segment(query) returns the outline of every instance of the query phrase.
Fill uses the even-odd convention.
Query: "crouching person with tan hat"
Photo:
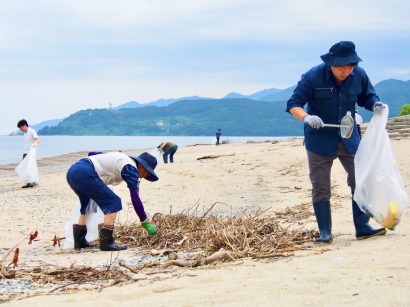
[[[143,228],[147,231],[149,235],[154,235],[157,231],[156,226],[152,224],[147,217],[141,200],[139,196],[139,185],[140,177],[152,182],[159,180],[154,171],[157,164],[156,158],[145,152],[136,157],[132,157],[120,152],[111,152],[109,153],[90,153],[88,158],[81,159],[70,167],[67,173],[67,181],[74,192],[78,195],[81,205],[79,223],[73,225],[74,248],[78,249],[92,247],[91,243],[86,240],[87,228],[85,222],[85,213],[91,198],[95,201],[104,214],[104,224],[99,224],[99,235],[100,249],[104,251],[115,251],[127,249],[127,245],[115,243],[113,235],[114,225],[118,213],[122,208],[121,199],[107,185],[116,185],[124,181],[126,182],[130,192],[130,196],[135,210],[142,224]]]

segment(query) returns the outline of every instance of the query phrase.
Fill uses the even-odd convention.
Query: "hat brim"
[[[150,176],[146,178],[149,181],[153,182],[158,180],[159,179],[158,177],[152,168],[147,164],[145,160],[138,157],[130,157],[138,163],[140,163],[150,174]]]
[[[355,64],[362,61],[361,58],[356,55],[352,55],[344,57],[338,57],[328,53],[323,55],[322,54],[321,58],[323,61],[325,63],[330,66],[341,66],[349,64]]]

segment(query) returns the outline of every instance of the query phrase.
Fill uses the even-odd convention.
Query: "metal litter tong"
[[[324,124],[323,127],[328,127],[339,128],[340,130],[340,134],[342,137],[343,138],[350,138],[353,132],[354,126],[354,120],[352,116],[350,111],[347,111],[346,115],[341,119],[341,123],[340,125],[334,124]]]

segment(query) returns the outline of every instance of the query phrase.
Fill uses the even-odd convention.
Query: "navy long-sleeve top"
[[[131,199],[134,209],[138,216],[141,222],[145,221],[147,218],[144,208],[143,204],[139,196],[139,175],[137,170],[134,166],[126,164],[121,171],[121,175],[123,179],[127,184],[128,189],[129,187]]]
[[[352,73],[339,85],[334,79],[329,66],[324,63],[314,67],[304,74],[287,103],[287,112],[294,107],[299,107],[303,108],[307,103],[307,113],[313,115],[317,115],[327,124],[340,124],[342,118],[349,110],[354,118],[356,104],[360,106],[372,111],[374,103],[380,101],[366,73],[363,69],[356,65]],[[345,144],[347,151],[352,154],[356,153],[360,140],[357,128],[354,124],[354,130],[351,137],[347,139],[342,138],[338,128],[327,128],[327,127],[316,129],[312,128],[308,125],[304,125],[305,146],[308,151],[327,156],[332,156],[336,155],[338,142],[341,141]]]

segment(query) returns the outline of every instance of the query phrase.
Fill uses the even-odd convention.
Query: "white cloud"
[[[296,83],[303,72],[320,61],[319,56],[327,51],[333,42],[349,39],[354,40],[372,79],[378,81],[387,78],[410,78],[408,52],[401,51],[410,49],[410,20],[407,16],[410,9],[410,2],[357,0],[336,1],[332,0],[173,0],[69,0],[16,0],[0,2],[0,96],[7,109],[0,123],[0,134],[13,130],[16,120],[23,116],[32,118],[32,122],[61,117],[85,107],[105,107],[110,100],[114,105],[131,100],[148,101],[160,98],[195,95],[220,97],[231,91],[247,93],[274,86],[285,87]]]
[[[353,31],[357,33],[378,31],[378,35],[391,31],[410,31],[410,21],[407,15],[409,4],[396,1],[338,1],[320,0],[304,1],[300,0],[278,1],[241,1],[235,0],[179,1],[124,1],[107,0],[97,1],[54,1],[48,0],[39,5],[38,1],[16,1],[0,6],[0,15],[8,27],[8,32],[21,34],[16,37],[31,41],[47,41],[51,34],[56,41],[123,42],[132,42],[164,44],[175,43],[188,39],[231,40],[245,40],[290,41],[296,38],[303,39],[311,35],[329,35],[333,33]]]
[[[391,68],[384,69],[383,72],[387,79],[388,78],[405,79],[410,79],[410,67],[389,67]]]

